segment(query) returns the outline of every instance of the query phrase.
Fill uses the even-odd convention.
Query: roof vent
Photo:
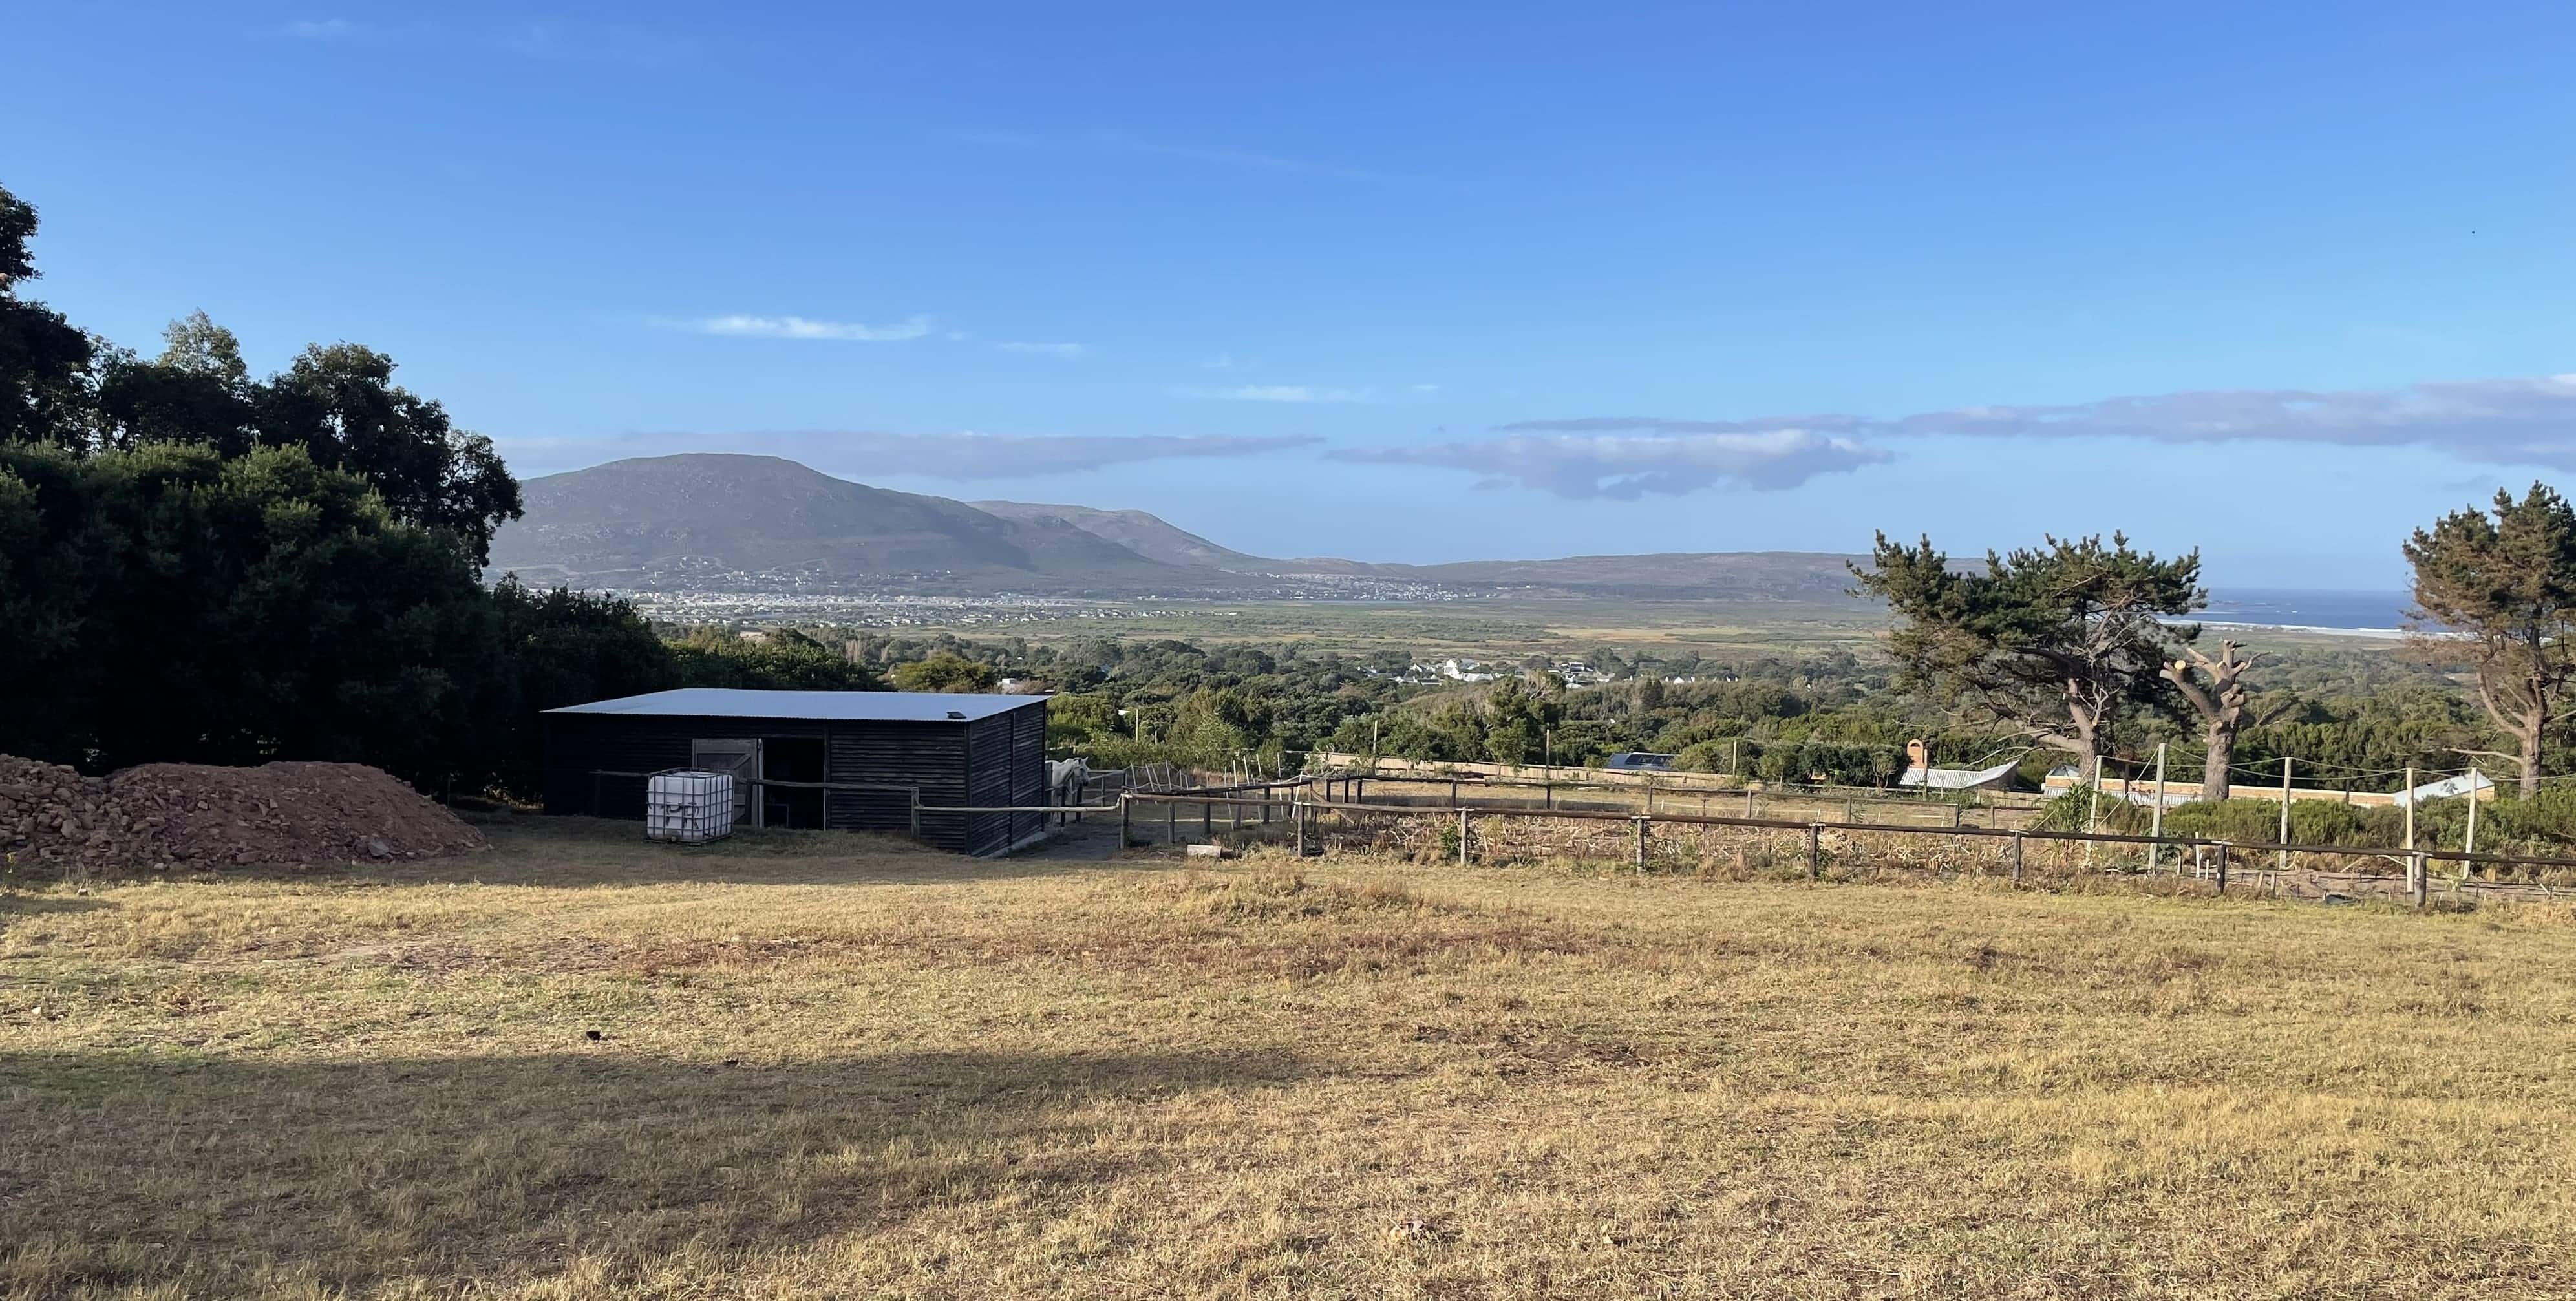
[[[947,718],[953,720],[964,720],[967,716],[962,710],[950,709],[946,713]]]

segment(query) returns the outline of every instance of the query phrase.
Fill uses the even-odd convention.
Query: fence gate
[[[752,812],[762,806],[755,788],[761,775],[761,742],[757,739],[701,739],[692,740],[692,768],[728,773],[734,777],[734,826],[758,825]]]

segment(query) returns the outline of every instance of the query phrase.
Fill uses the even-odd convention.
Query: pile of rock
[[[126,769],[103,779],[85,777],[68,768],[0,755],[0,849],[13,863],[156,870],[415,859],[471,852],[485,846],[482,835],[387,773],[363,765],[330,763],[272,763],[251,769],[161,763]]]

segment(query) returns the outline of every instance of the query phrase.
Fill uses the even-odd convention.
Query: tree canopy
[[[2069,753],[2089,767],[2127,717],[2164,706],[2162,671],[2169,647],[2195,639],[2198,628],[2166,623],[2205,604],[2197,551],[2168,561],[2132,548],[2124,535],[2067,540],[2049,537],[2041,547],[1988,555],[1983,573],[1960,571],[1925,537],[1913,548],[1893,542],[1878,534],[1871,568],[1852,567],[1861,591],[1886,600],[1897,620],[1887,647],[1901,668],[1900,685],[1928,690],[1947,705],[2013,727],[2034,742]]]
[[[0,751],[100,769],[156,760],[245,764],[283,757],[370,762],[416,781],[530,787],[540,757],[537,712],[553,706],[684,685],[875,687],[875,673],[801,637],[761,646],[666,644],[630,604],[608,597],[480,584],[492,529],[520,512],[519,488],[488,440],[455,428],[441,405],[392,384],[393,360],[356,344],[313,345],[270,379],[252,380],[237,338],[199,312],[172,324],[154,359],[99,343],[20,291],[33,276],[34,209],[0,189],[0,628]]]
[[[2495,725],[2516,743],[2515,761],[2524,795],[2536,793],[2542,773],[2543,751],[2559,699],[2576,673],[2576,509],[2552,489],[2536,482],[2521,500],[2500,489],[2489,512],[2470,507],[2441,518],[2431,529],[2418,529],[2402,548],[2415,574],[2413,647],[2428,659],[2467,667],[2475,672],[2479,700]]]
[[[523,512],[519,487],[487,437],[455,428],[442,406],[393,384],[394,360],[353,342],[309,346],[284,371],[262,380],[251,379],[236,336],[198,312],[171,324],[163,353],[151,359],[97,342],[44,304],[22,297],[20,287],[37,276],[30,246],[38,224],[33,207],[0,188],[0,444],[49,444],[79,451],[131,450],[157,443],[202,444],[227,457],[261,447],[301,447],[314,465],[352,473],[380,495],[393,520],[454,534],[478,568],[486,562],[494,529]]]

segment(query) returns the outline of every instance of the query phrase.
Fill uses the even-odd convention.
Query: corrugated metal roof
[[[1045,696],[818,690],[780,690],[717,688],[684,688],[547,710],[551,714],[600,714],[791,719],[838,721],[972,721],[1042,702]]]

